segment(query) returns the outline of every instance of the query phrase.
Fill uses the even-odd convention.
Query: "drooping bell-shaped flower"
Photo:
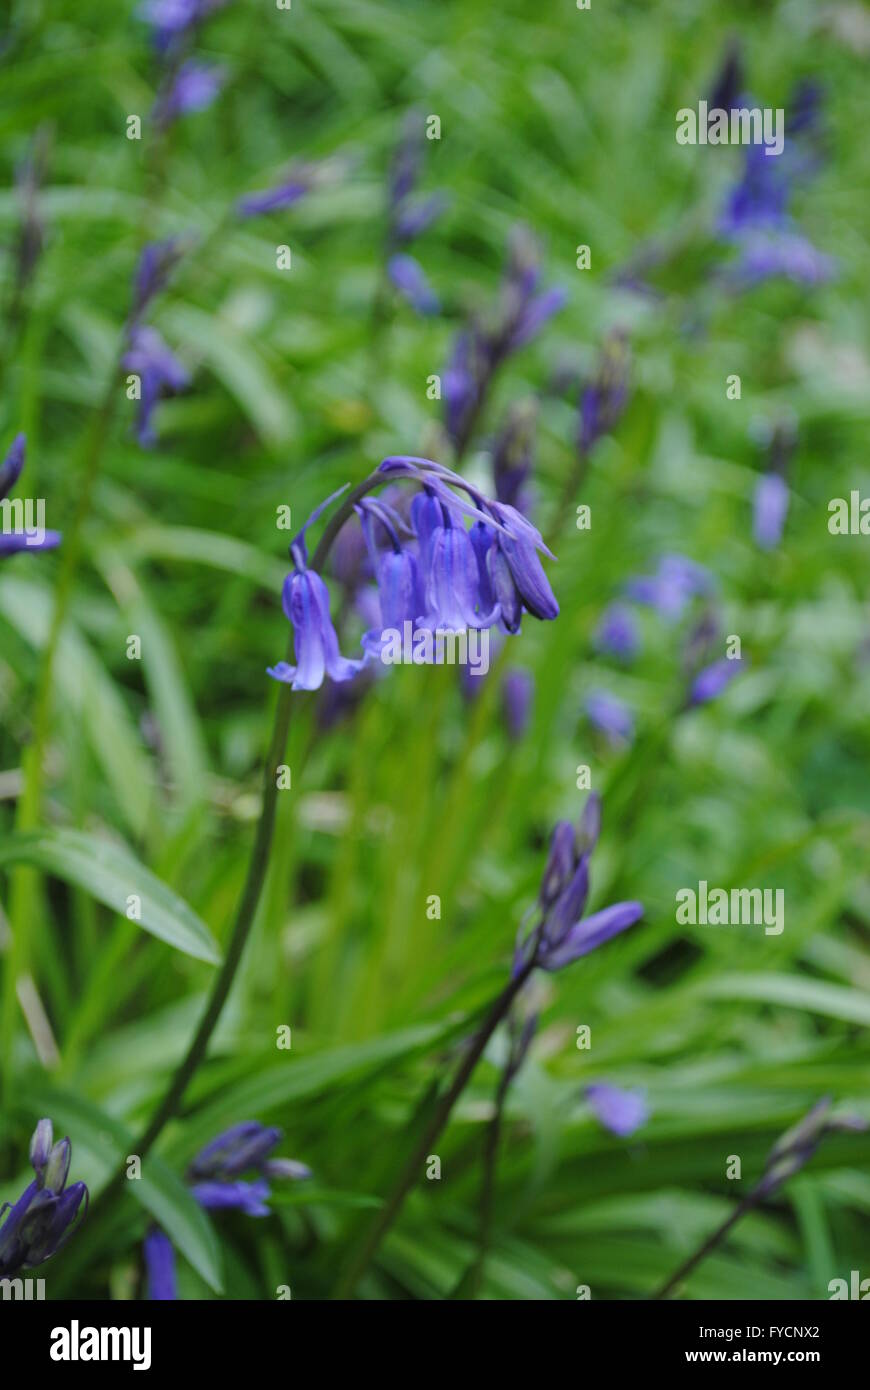
[[[695,677],[690,686],[687,704],[692,707],[707,703],[719,696],[744,667],[742,658],[726,658],[718,660],[703,668]]]
[[[243,1122],[232,1127],[218,1136],[203,1148],[190,1163],[188,1170],[189,1178],[197,1180],[226,1180],[237,1177],[249,1168],[259,1168],[279,1142],[283,1133],[278,1127],[266,1127],[257,1122]]]
[[[283,660],[267,670],[267,674],[295,690],[315,690],[321,686],[326,674],[334,681],[346,681],[351,679],[363,668],[364,660],[341,657],[336,633],[331,618],[328,588],[320,575],[308,568],[305,535],[308,528],[338,494],[334,494],[315,509],[290,547],[295,568],[285,579],[282,592],[282,604],[285,614],[293,627],[296,662],[294,667]]]
[[[469,534],[461,524],[455,524],[445,509],[442,524],[433,533],[431,540],[431,553],[425,593],[426,603],[425,625],[433,629],[461,631],[467,628],[481,629],[491,626],[498,615],[494,607],[485,612],[481,599],[480,576],[476,555]]]

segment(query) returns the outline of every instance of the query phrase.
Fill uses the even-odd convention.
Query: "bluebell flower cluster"
[[[565,294],[559,287],[541,291],[538,249],[528,231],[520,226],[513,234],[499,300],[491,322],[473,319],[457,334],[443,379],[445,427],[458,459],[464,453],[497,371],[507,359],[533,339],[546,323],[565,304]]]
[[[57,1253],[74,1231],[83,1202],[87,1211],[88,1191],[84,1182],[67,1183],[71,1160],[71,1146],[68,1137],[53,1143],[53,1128],[50,1119],[40,1119],[31,1141],[30,1160],[36,1176],[15,1204],[4,1203],[0,1211],[0,1278],[13,1277],[23,1270],[36,1268]]]
[[[454,471],[428,459],[398,455],[384,460],[377,471],[385,483],[405,479],[417,485],[408,526],[393,507],[379,499],[364,498],[357,507],[376,583],[379,623],[364,634],[362,658],[343,658],[330,614],[328,591],[322,577],[309,567],[305,532],[339,494],[335,494],[317,508],[289,549],[294,568],[283,585],[283,606],[294,632],[296,663],[278,662],[267,674],[297,689],[318,689],[326,675],[338,682],[354,679],[368,660],[381,656],[386,633],[403,632],[406,623],[416,632],[458,632],[495,627],[512,634],[519,632],[524,611],[541,620],[553,620],[560,610],[538,555],[550,553],[536,528],[513,506],[488,498]]]
[[[187,1180],[191,1192],[199,1205],[208,1210],[236,1209],[251,1217],[263,1217],[271,1214],[267,1202],[271,1194],[270,1180],[301,1180],[311,1177],[311,1169],[296,1160],[271,1156],[283,1136],[280,1128],[264,1126],[254,1120],[234,1125],[211,1141],[197,1154],[188,1167]],[[178,1296],[174,1247],[168,1235],[154,1225],[145,1236],[144,1250],[149,1300],[175,1300]]]
[[[33,532],[27,529],[14,529],[6,530],[5,526],[0,532],[0,558],[23,551],[53,549],[60,543],[61,535],[55,531]],[[26,439],[24,433],[19,433],[15,438],[0,468],[0,503],[5,502],[18,481],[24,467],[26,451]]]
[[[620,902],[584,918],[590,883],[590,861],[599,838],[601,823],[601,802],[597,793],[590,793],[577,826],[568,821],[560,821],[554,829],[535,911],[536,923],[524,936],[522,928],[514,959],[514,974],[530,966],[553,972],[588,954],[637,922],[643,915],[643,906],[637,901]]]
[[[393,159],[388,184],[387,273],[394,288],[421,315],[437,314],[440,310],[440,302],[418,260],[406,249],[432,226],[445,209],[447,201],[443,194],[437,193],[424,197],[415,196],[419,178],[423,145],[420,115],[412,112],[407,118],[403,134]]]

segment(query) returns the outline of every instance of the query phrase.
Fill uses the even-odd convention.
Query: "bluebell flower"
[[[789,505],[789,489],[785,480],[779,473],[769,472],[760,477],[755,490],[753,512],[753,531],[756,541],[761,548],[769,550],[779,545],[783,533]]]
[[[631,609],[625,603],[613,602],[607,607],[594,633],[593,641],[599,650],[622,660],[631,661],[637,653],[640,641],[637,621]]]
[[[183,115],[201,111],[210,106],[223,86],[226,76],[224,70],[214,65],[191,59],[181,65],[169,80],[167,85],[156,101],[153,114],[155,121],[164,127]]]
[[[389,220],[387,243],[389,248],[406,245],[415,239],[433,223],[445,208],[447,199],[441,194],[432,195],[422,200],[414,201],[413,196],[419,177],[422,159],[423,142],[420,115],[412,111],[407,117],[402,137],[394,155],[388,181],[388,198]]]
[[[237,210],[240,215],[250,217],[278,210],[283,210],[293,205],[309,192],[311,185],[310,173],[304,170],[291,172],[281,184],[261,192],[247,195],[237,202]]]
[[[796,183],[814,168],[816,160],[803,152],[796,137],[816,134],[818,127],[819,101],[818,88],[799,88],[789,110],[786,146],[779,154],[772,154],[763,144],[750,144],[746,147],[742,177],[729,194],[717,224],[719,235],[734,245],[737,256],[725,269],[725,278],[737,288],[748,288],[773,277],[785,277],[802,284],[815,285],[832,278],[836,271],[836,262],[819,251],[799,229],[788,210]]]
[[[587,697],[585,706],[587,715],[594,728],[605,735],[613,744],[630,743],[634,736],[634,716],[626,703],[604,691],[598,690],[590,693]]]
[[[527,344],[565,303],[566,297],[561,289],[539,290],[538,250],[527,230],[521,227],[514,230],[493,323],[486,324],[474,319],[457,335],[443,379],[445,426],[458,458],[463,453],[498,369],[514,353]]]
[[[270,1156],[282,1137],[282,1130],[252,1121],[236,1123],[202,1148],[188,1166],[187,1179],[192,1196],[206,1210],[238,1210],[248,1216],[257,1218],[269,1215],[270,1179],[302,1180],[311,1177],[311,1170],[306,1165],[294,1160]],[[143,1244],[148,1286],[148,1297],[153,1300],[172,1300],[177,1298],[175,1255],[171,1240],[159,1227],[152,1226]],[[245,1180],[241,1174],[253,1172],[255,1177]]]
[[[599,439],[612,430],[626,407],[628,396],[629,354],[624,334],[614,332],[606,341],[601,351],[594,375],[581,389],[579,413],[578,445],[582,454],[588,454]]]
[[[502,684],[502,699],[505,722],[510,738],[518,741],[525,732],[529,722],[535,687],[533,677],[529,671],[513,669],[505,673]]]
[[[134,278],[131,321],[134,325],[141,317],[153,298],[164,289],[183,251],[180,238],[174,237],[165,240],[146,244],[140,256]]]
[[[492,468],[496,499],[523,512],[528,511],[528,499],[526,485],[532,470],[537,408],[534,399],[512,406],[506,422],[496,440],[492,457]]]
[[[440,303],[419,262],[410,255],[398,253],[389,258],[387,269],[390,280],[399,292],[416,311],[423,315],[437,314],[440,310]]]
[[[175,1253],[171,1240],[159,1227],[152,1226],[146,1235],[143,1247],[147,1278],[147,1298],[151,1301],[174,1301],[178,1299]]]
[[[705,567],[677,553],[669,553],[661,558],[654,575],[637,577],[629,581],[626,587],[627,594],[640,603],[654,607],[661,616],[670,621],[678,620],[693,597],[711,594],[714,587],[713,577]]]
[[[382,651],[384,628],[403,633],[405,621],[415,625],[420,621],[425,610],[426,600],[416,557],[409,547],[403,545],[400,538],[401,520],[397,515],[371,499],[367,499],[356,509],[361,518],[363,531],[376,581],[380,626],[368,630],[361,640],[366,653],[377,655]],[[376,522],[383,528],[388,540],[388,547],[380,552],[375,544],[373,527]]]
[[[588,799],[577,828],[567,822],[559,822],[554,830],[537,904],[538,923],[518,943],[514,964],[515,974],[530,964],[548,971],[556,971],[596,949],[638,921],[643,914],[643,905],[634,901],[621,902],[584,918],[589,888],[589,865],[600,831],[600,798],[593,792]]]
[[[3,528],[0,532],[0,557],[30,550],[46,550],[55,548],[62,540],[59,532],[42,529],[28,522],[27,511],[23,502],[8,501],[9,494],[18,481],[24,466],[26,450],[26,437],[20,432],[15,438],[0,469],[0,507]],[[15,519],[17,509],[21,514],[21,524]],[[7,531],[7,513],[13,523]]]
[[[309,568],[305,536],[308,528],[338,494],[333,494],[313,512],[290,547],[294,569],[285,579],[282,592],[282,607],[293,628],[296,660],[295,667],[282,660],[266,671],[273,679],[291,685],[292,689],[316,690],[321,686],[325,675],[338,682],[350,680],[363,668],[364,660],[341,657],[337,635],[331,619],[329,593],[321,576]]]
[[[56,1253],[72,1234],[83,1202],[87,1211],[88,1190],[84,1182],[67,1183],[71,1159],[71,1146],[68,1137],[54,1144],[51,1122],[44,1118],[38,1124],[31,1143],[30,1157],[36,1176],[15,1204],[4,1203],[0,1210],[0,1278],[14,1277],[20,1270],[36,1268]]]
[[[157,330],[150,326],[137,323],[130,330],[128,347],[122,359],[122,365],[129,372],[138,376],[140,381],[140,395],[136,431],[138,441],[142,447],[151,447],[157,442],[152,423],[155,408],[163,395],[181,391],[189,385],[190,379],[187,370],[169,348]]]
[[[269,1185],[263,1178],[250,1181],[221,1181],[196,1183],[191,1188],[192,1195],[204,1209],[238,1209],[248,1216],[261,1217],[270,1215],[270,1209],[266,1203],[270,1193]]]
[[[138,12],[140,18],[151,27],[156,49],[162,53],[175,47],[215,10],[227,0],[143,0]]]
[[[702,669],[695,677],[691,684],[687,700],[688,707],[692,707],[707,703],[720,695],[743,668],[744,664],[742,658],[721,658]]]
[[[644,1096],[639,1092],[622,1089],[606,1083],[593,1083],[586,1087],[585,1096],[596,1116],[603,1126],[619,1137],[628,1137],[645,1123],[648,1117],[648,1109]]]

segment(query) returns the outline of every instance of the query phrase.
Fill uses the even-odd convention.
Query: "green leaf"
[[[221,960],[219,948],[204,923],[178,895],[135,859],[127,848],[93,834],[68,829],[40,831],[9,837],[0,846],[0,866],[26,864],[80,887],[108,907],[126,916],[128,896],[136,895],[141,899],[141,927],[189,956],[214,964]]]

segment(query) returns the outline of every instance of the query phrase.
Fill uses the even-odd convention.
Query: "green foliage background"
[[[504,372],[467,467],[484,481],[489,438],[508,404],[543,389],[565,361],[588,371],[608,328],[627,328],[633,351],[631,407],[595,452],[581,496],[594,518],[586,533],[555,511],[575,459],[576,405],[548,394],[540,407],[535,520],[560,529],[551,576],[563,612],[555,624],[526,622],[507,659],[535,676],[533,720],[519,741],[504,731],[497,676],[470,705],[450,670],[396,669],[328,732],[300,698],[266,891],[231,1003],[145,1183],[131,1183],[110,1229],[85,1225],[46,1271],[48,1296],[139,1297],[147,1207],[180,1243],[182,1296],[325,1298],[414,1135],[426,1089],[446,1076],[473,1015],[504,983],[519,919],[536,894],[552,822],[580,812],[575,767],[587,762],[604,797],[604,834],[593,867],[593,907],[636,896],[646,918],[623,938],[540,985],[541,1031],[510,1096],[497,1182],[494,1244],[482,1296],[503,1299],[647,1296],[714,1227],[758,1174],[774,1138],[826,1092],[870,1118],[868,696],[866,539],[828,535],[828,499],[868,490],[866,49],[829,8],[798,0],[775,4],[547,4],[346,0],[236,0],[207,23],[197,49],[228,68],[228,85],[210,110],[178,121],[164,146],[125,139],[127,115],[150,110],[158,74],[145,27],[126,3],[14,0],[2,47],[0,239],[11,252],[21,211],[12,178],[38,127],[52,131],[42,209],[48,237],[21,320],[3,328],[0,441],[28,432],[27,495],[47,498],[48,524],[63,528],[79,496],[86,438],[116,362],[137,255],[146,239],[193,231],[191,248],[150,317],[194,374],[190,391],[158,407],[159,447],[141,451],[123,391],[115,402],[54,680],[42,824],[118,840],[225,942],[250,852],[275,689],[264,673],[287,645],[279,598],[288,538],[274,523],[282,503],[299,523],[335,487],[362,479],[386,454],[441,452],[438,406],[425,395],[464,310],[492,300],[511,226],[523,220],[542,241],[545,282],[565,287],[569,305]],[[25,958],[60,1054],[42,1066],[19,1012],[3,1068],[0,1200],[24,1186],[28,1134],[42,1113],[73,1140],[73,1173],[97,1191],[135,1142],[190,1038],[215,969],[117,916],[83,879],[40,873]],[[797,77],[820,78],[828,95],[830,157],[795,209],[809,237],[840,264],[838,278],[814,291],[778,281],[738,298],[712,288],[709,229],[741,153],[675,144],[674,111],[706,95],[729,33],[744,41],[750,88],[763,105],[781,106]],[[695,1272],[683,1292],[693,1298],[825,1299],[830,1278],[868,1269],[870,1135],[826,1141],[809,1167]],[[503,1046],[497,1037],[439,1144],[443,1181],[419,1183],[360,1291],[370,1298],[447,1298],[474,1258],[482,1144]],[[668,549],[703,560],[718,576],[727,633],[740,633],[750,667],[715,705],[678,717],[680,635],[648,616],[639,663],[625,670],[597,655],[590,639],[606,603]],[[59,555],[5,560],[0,577],[0,902],[7,904],[9,841],[58,566]],[[407,109],[440,115],[443,137],[426,145],[423,187],[450,193],[450,211],[414,247],[445,307],[435,320],[394,304],[380,358],[373,358],[371,307],[382,265],[386,171]],[[253,1118],[284,1127],[284,1151],[312,1165],[314,1186],[276,1187],[271,1218],[204,1217],[177,1181],[188,1158],[223,1126]],[[788,412],[800,428],[785,543],[767,556],[751,540],[751,498],[763,458],[752,430]],[[673,894],[699,881],[785,889],[786,931],[676,926]],[[238,196],[274,183],[289,160],[346,158],[339,177],[285,213],[242,223],[230,211]],[[651,1120],[628,1142],[603,1132],[582,1097],[590,1080],[646,1088]],[[654,302],[615,289],[609,275],[651,237],[681,243]],[[639,738],[629,751],[608,749],[587,727],[583,697],[602,684],[636,708]],[[0,260],[2,302],[11,301],[15,259]],[[125,659],[128,634],[143,637],[142,663]],[[727,374],[742,376],[742,400],[725,400]],[[575,269],[577,244],[591,245],[592,271]],[[274,268],[280,243],[292,247],[292,271]],[[732,1154],[742,1157],[742,1184],[724,1178]],[[292,1027],[292,1051],[275,1048],[279,1025]],[[592,1050],[575,1047],[580,1024],[592,1026]],[[438,893],[443,916],[428,920],[426,898]]]

